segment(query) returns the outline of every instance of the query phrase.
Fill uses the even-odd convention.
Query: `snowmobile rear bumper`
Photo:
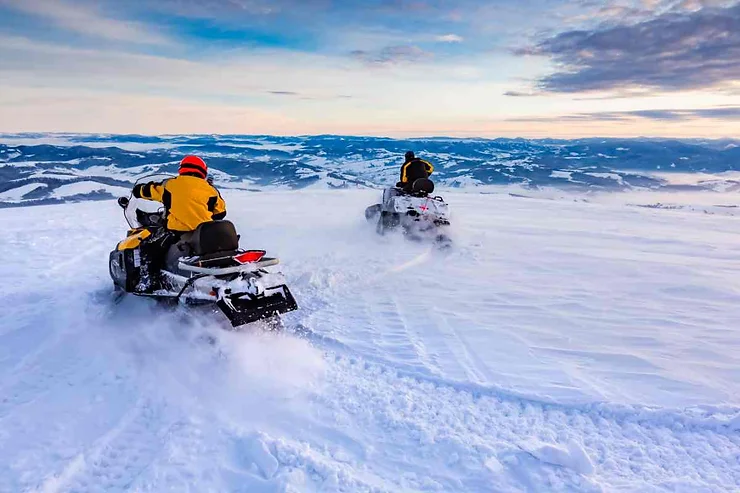
[[[215,268],[217,267],[202,267],[195,265],[189,264],[183,261],[179,261],[178,268],[183,271],[193,272],[193,273],[199,274],[219,276],[236,273],[245,272],[254,272],[267,267],[274,266],[279,264],[279,260],[275,258],[270,258],[257,262],[252,262],[229,267]]]
[[[298,308],[297,302],[286,285],[282,285],[267,289],[264,294],[256,296],[245,293],[226,294],[218,300],[217,305],[229,320],[234,328],[236,327],[292,311]]]

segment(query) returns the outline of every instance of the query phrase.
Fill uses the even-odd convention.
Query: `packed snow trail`
[[[445,253],[393,236],[378,238],[362,219],[362,209],[376,197],[366,192],[226,193],[230,219],[236,222],[243,244],[278,255],[302,309],[285,317],[285,334],[223,332],[221,322],[183,309],[164,310],[147,301],[128,297],[116,306],[108,302],[107,253],[126,229],[114,201],[0,211],[5,233],[0,240],[6,259],[0,269],[4,282],[0,300],[0,491],[677,491],[735,491],[740,489],[740,333],[740,266],[736,218],[565,201],[530,200],[499,195],[452,194],[454,250]]]

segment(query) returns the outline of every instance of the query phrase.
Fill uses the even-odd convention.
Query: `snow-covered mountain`
[[[465,139],[436,138],[403,140],[363,137],[323,136],[291,137],[221,135],[169,136],[50,134],[2,134],[0,138],[0,206],[51,203],[69,200],[109,198],[125,192],[138,177],[159,172],[175,172],[180,158],[189,152],[205,156],[219,188],[252,189],[361,188],[395,183],[404,151],[412,149],[435,165],[435,182],[442,187],[463,188],[513,184],[528,188],[576,189],[582,191],[646,189],[683,189],[740,190],[740,148],[735,141],[623,139],[585,139],[581,140]]]

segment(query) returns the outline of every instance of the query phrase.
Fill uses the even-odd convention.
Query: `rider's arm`
[[[163,202],[164,182],[149,182],[144,184],[137,184],[133,190],[133,196],[138,198]]]
[[[430,163],[426,161],[423,161],[427,171],[428,175],[431,175],[433,173],[434,169],[433,165]]]
[[[409,164],[409,162],[407,162],[403,164],[401,168],[400,179],[399,183],[405,183],[407,182],[406,171]]]
[[[225,218],[226,214],[226,208],[225,203],[220,194],[221,193],[216,190],[217,195],[213,197],[209,200],[208,207],[212,214],[212,219],[216,220],[220,220]]]

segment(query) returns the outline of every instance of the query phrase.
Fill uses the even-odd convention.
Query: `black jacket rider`
[[[411,150],[405,153],[405,161],[401,168],[400,179],[396,186],[402,188],[407,192],[410,192],[414,181],[420,178],[427,178],[433,173],[434,169],[432,164],[424,160],[415,157],[414,153]]]

